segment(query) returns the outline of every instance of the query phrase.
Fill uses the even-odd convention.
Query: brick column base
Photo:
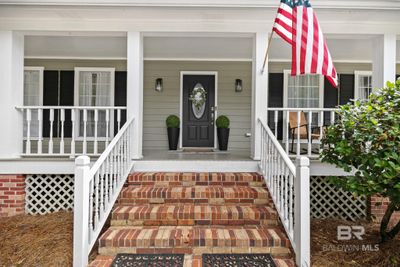
[[[372,196],[370,200],[370,214],[372,218],[373,222],[375,222],[380,223],[385,213],[390,202],[388,198],[386,198],[376,195],[377,196]],[[394,212],[391,218],[389,225],[391,227],[395,225],[400,219],[400,212],[398,211]]]
[[[0,217],[8,217],[17,215],[24,214],[25,200],[25,176],[21,175],[0,175]]]

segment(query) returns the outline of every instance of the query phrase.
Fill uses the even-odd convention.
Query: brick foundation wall
[[[383,217],[390,202],[388,198],[386,198],[379,196],[372,196],[370,200],[370,213],[372,218],[374,222],[380,223]],[[389,225],[392,226],[400,220],[400,212],[395,212],[392,216]]]
[[[18,215],[24,213],[25,199],[25,176],[21,175],[0,175],[0,217],[8,217]]]

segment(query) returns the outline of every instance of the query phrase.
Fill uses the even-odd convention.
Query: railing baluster
[[[286,113],[286,116],[284,116],[284,127],[286,128],[285,133],[285,150],[288,155],[289,153],[289,132],[290,128],[289,125],[288,121],[289,123],[289,117],[290,113],[288,110]]]
[[[274,124],[275,130],[274,128],[275,132],[275,137],[278,138],[278,111],[274,111]]]
[[[98,172],[100,174],[98,174],[100,181],[100,212],[99,217],[102,217],[104,213],[104,179],[103,164],[102,166]]]
[[[27,125],[26,140],[26,153],[27,155],[31,154],[31,120],[31,109],[26,109],[26,121]]]
[[[110,114],[110,110],[108,109],[106,109],[106,119],[105,117],[106,123],[106,137],[105,146],[107,147],[109,143],[109,138],[110,134],[109,127]]]
[[[301,147],[299,146],[301,146],[300,141],[302,140],[300,140],[301,138],[300,133],[301,117],[301,111],[297,111],[297,138],[296,136],[297,140],[297,144],[296,148],[297,146],[296,153],[298,157],[300,154]],[[294,136],[291,138],[295,138]]]
[[[118,132],[120,130],[121,120],[121,110],[119,109],[117,109],[117,122]]]
[[[312,123],[312,111],[309,111],[308,114],[308,146],[307,150],[308,152],[308,156],[311,156],[312,150],[312,127],[311,129]]]
[[[330,111],[330,115],[331,113],[330,118],[330,123],[332,126],[335,122],[335,111],[331,110],[333,111]]]
[[[97,229],[99,221],[99,197],[100,187],[99,174],[97,171],[94,176],[94,185],[95,183],[94,192],[94,230],[96,230]]]
[[[38,128],[39,126],[38,133],[38,143],[37,154],[42,154],[43,135],[43,110],[44,109],[40,108],[38,110]]]
[[[323,130],[324,126],[323,127],[324,123],[324,111],[321,111],[321,115],[319,127],[320,127],[319,142],[320,144],[323,136],[324,128]],[[322,151],[321,146],[319,149],[320,153]]]
[[[71,109],[71,121],[72,125],[71,132],[71,143],[70,156],[73,157],[75,156],[75,138],[76,116],[77,116],[76,111],[75,109]]]
[[[65,115],[65,109],[61,109],[60,112],[60,118],[61,128],[61,132],[60,149],[60,154],[64,154],[65,145],[64,142],[64,131]]]
[[[87,109],[83,109],[83,145],[82,152],[85,156],[87,153]]]
[[[98,137],[98,111],[96,108],[94,111],[94,148],[94,152],[93,152],[95,155],[98,154],[98,139],[97,141]]]
[[[50,130],[50,134],[48,146],[48,152],[50,155],[53,154],[53,132],[54,116],[54,109],[50,109],[49,112],[49,118]]]

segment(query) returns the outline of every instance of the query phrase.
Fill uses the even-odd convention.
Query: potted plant
[[[169,150],[177,150],[178,143],[179,139],[180,127],[180,118],[174,115],[171,115],[167,117],[166,122],[168,134],[169,148]]]
[[[230,129],[229,130],[230,122],[230,121],[227,116],[222,115],[217,118],[216,123],[218,139],[219,146],[219,150],[224,151],[226,151],[228,146],[229,135]]]

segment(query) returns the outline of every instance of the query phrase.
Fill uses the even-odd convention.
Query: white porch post
[[[263,63],[267,45],[268,39],[268,33],[264,32],[259,32],[255,34],[253,49],[253,58],[252,71],[253,75],[252,92],[252,130],[251,155],[254,160],[260,160],[261,140],[261,127],[258,122],[257,124],[258,118],[267,118],[267,111],[268,103],[267,99],[268,95],[268,64],[267,64],[263,73],[261,71]]]
[[[137,159],[142,158],[142,145],[143,123],[143,35],[139,32],[128,32],[127,37],[127,108],[127,118],[135,117],[134,124],[132,150],[133,158]]]
[[[389,81],[394,82],[396,75],[396,43],[397,39],[395,34],[385,34],[376,38],[373,43],[374,47],[373,64],[373,75],[372,84],[373,88],[380,88],[386,85],[386,82]]]
[[[23,106],[23,89],[24,67],[24,37],[22,34],[11,31],[0,31],[0,121],[2,124],[2,128],[0,132],[0,158],[6,158],[19,157],[23,150],[23,115],[21,111],[16,110],[16,106]]]

